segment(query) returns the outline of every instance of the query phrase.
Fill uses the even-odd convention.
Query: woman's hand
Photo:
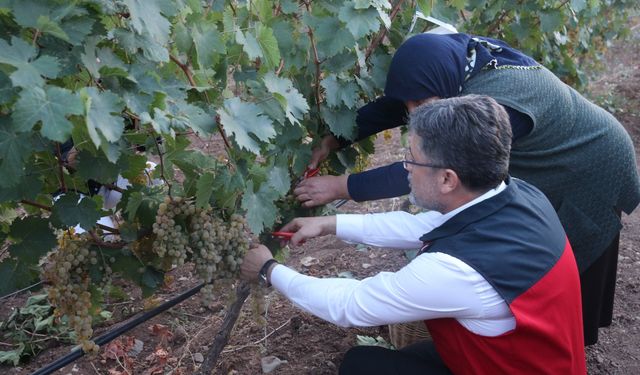
[[[339,148],[339,144],[334,135],[328,135],[323,138],[318,146],[312,150],[312,154],[310,162],[308,166],[309,169],[316,169],[320,164],[323,161],[328,157],[331,152]]]
[[[350,199],[347,182],[348,175],[340,176],[318,176],[305,179],[297,185],[293,192],[297,199],[302,202],[302,206],[308,208],[329,203],[337,199]]]
[[[280,231],[287,232],[293,232],[294,234],[290,241],[292,245],[296,246],[308,239],[330,234],[336,234],[336,216],[321,216],[319,217],[315,217],[297,218],[293,220],[280,229]]]

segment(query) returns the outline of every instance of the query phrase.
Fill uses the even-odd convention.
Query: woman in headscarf
[[[609,113],[590,102],[533,59],[498,40],[461,34],[438,35],[421,33],[405,41],[393,56],[383,96],[361,108],[356,119],[358,130],[356,141],[383,130],[403,125],[407,112],[427,101],[467,94],[489,95],[506,108],[513,129],[510,174],[533,184],[545,193],[556,210],[573,248],[581,277],[583,318],[586,346],[597,342],[599,328],[611,324],[617,265],[621,210],[630,215],[640,201],[640,187],[633,145],[622,125]],[[400,162],[356,175],[315,177],[303,181],[295,190],[296,197],[308,208],[342,198],[360,201],[393,197],[410,193],[407,174]],[[316,167],[332,150],[348,145],[348,141],[330,135],[323,139],[319,148],[314,150],[310,167]]]

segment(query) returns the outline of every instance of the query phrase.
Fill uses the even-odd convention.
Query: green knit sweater
[[[522,69],[507,67],[482,71],[467,82],[462,93],[488,95],[503,104],[530,116],[534,124],[532,132],[512,143],[510,174],[533,184],[545,193],[558,213],[574,251],[580,272],[584,270],[599,257],[621,229],[620,210],[630,214],[640,201],[640,184],[633,145],[625,129],[611,114],[590,102],[546,69]]]

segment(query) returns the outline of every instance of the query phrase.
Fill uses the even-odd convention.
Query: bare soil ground
[[[355,344],[357,335],[388,338],[388,328],[344,329],[324,322],[295,308],[275,291],[268,292],[265,298],[267,305],[266,320],[256,318],[254,296],[250,296],[214,371],[218,374],[262,374],[261,359],[271,356],[283,361],[272,373],[279,374],[335,374],[345,351]],[[82,358],[56,373],[63,374],[191,374],[195,373],[219,329],[230,299],[227,293],[221,293],[219,300],[210,308],[203,308],[197,296],[141,325],[108,345],[96,356]],[[640,209],[623,219],[614,319],[611,328],[601,329],[599,343],[587,348],[589,374],[640,374],[640,368]],[[605,69],[589,88],[589,96],[612,111],[632,135],[638,153],[640,145],[640,28],[636,25],[631,40],[614,46],[607,55]],[[333,277],[348,271],[356,278],[363,278],[383,271],[396,270],[406,263],[405,253],[386,249],[375,249],[345,244],[332,236],[310,241],[301,247],[292,249],[286,264],[307,274],[322,277]],[[98,334],[106,331],[125,317],[180,293],[196,283],[189,266],[172,271],[170,282],[162,289],[157,301],[124,301],[106,307],[114,313],[114,319],[97,328]],[[68,353],[70,346],[53,346],[22,367],[0,367],[5,374],[27,374]],[[396,131],[390,140],[378,137],[377,151],[370,165],[379,165],[402,158],[400,137]],[[399,209],[404,204],[404,197],[358,205],[351,202],[342,208],[343,212],[377,212]],[[12,309],[22,306],[27,296],[21,295],[0,305],[0,320],[6,319]],[[214,140],[201,142],[198,146],[206,152],[215,152],[220,145]],[[139,295],[136,289],[124,289],[134,295]]]

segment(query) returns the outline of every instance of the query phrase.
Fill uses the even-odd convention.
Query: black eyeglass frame
[[[410,151],[406,151],[408,152],[405,154],[404,160],[402,160],[403,166],[406,170],[407,168],[408,170],[407,165],[412,165],[424,167],[428,167],[436,169],[451,169],[448,167],[436,164],[428,163],[422,163],[407,159],[410,155]]]

